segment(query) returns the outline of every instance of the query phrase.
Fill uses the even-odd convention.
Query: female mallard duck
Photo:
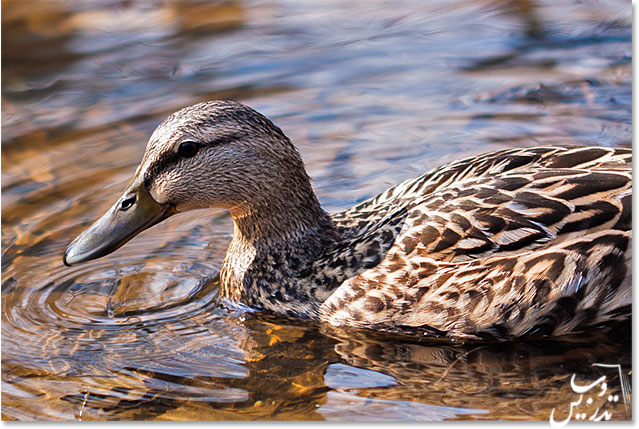
[[[595,147],[543,147],[503,150],[452,163],[400,184],[344,212],[330,216],[320,207],[298,151],[278,127],[253,109],[234,102],[216,101],[189,106],[168,117],[153,133],[131,184],[114,206],[66,248],[63,261],[68,265],[107,255],[141,232],[175,213],[197,208],[218,207],[229,209],[234,221],[234,234],[221,269],[221,295],[260,309],[342,325],[393,331],[409,331],[455,338],[509,338],[528,335],[562,335],[615,319],[629,318],[631,311],[631,149]]]

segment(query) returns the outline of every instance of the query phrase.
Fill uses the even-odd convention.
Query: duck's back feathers
[[[474,180],[484,177],[494,181],[493,185],[495,190],[515,190],[536,181],[539,186],[550,185],[564,174],[579,174],[574,170],[597,171],[617,171],[627,174],[631,169],[632,149],[620,148],[586,147],[535,147],[522,149],[510,149],[487,153],[447,164],[416,178],[410,179],[392,187],[377,196],[333,216],[337,224],[352,227],[355,219],[359,225],[369,225],[368,221],[373,221],[389,211],[393,211],[400,207],[417,205],[426,197],[438,191],[467,180]]]

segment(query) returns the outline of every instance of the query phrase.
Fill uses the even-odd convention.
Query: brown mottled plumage
[[[497,151],[449,164],[399,185],[344,212],[329,216],[318,203],[297,150],[279,128],[255,111],[238,103],[214,101],[188,107],[170,116],[154,132],[132,183],[143,184],[127,191],[108,216],[124,216],[126,198],[143,188],[162,212],[106,249],[93,251],[84,242],[96,235],[91,230],[74,241],[65,254],[65,263],[81,262],[114,250],[138,232],[174,212],[207,207],[223,207],[231,211],[236,229],[221,271],[222,296],[265,310],[344,325],[392,331],[406,331],[458,338],[506,338],[530,335],[562,335],[615,319],[629,318],[631,311],[631,149],[592,147],[543,147]],[[197,155],[181,156],[178,149],[185,140],[198,144]]]

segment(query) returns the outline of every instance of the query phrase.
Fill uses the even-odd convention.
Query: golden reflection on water
[[[456,344],[338,329],[256,313],[218,302],[216,276],[233,228],[229,215],[219,210],[185,213],[145,232],[111,256],[70,268],[62,266],[61,253],[68,242],[104,211],[121,192],[141,158],[147,138],[164,116],[181,107],[208,99],[231,98],[254,106],[270,117],[299,145],[320,199],[330,211],[341,210],[400,181],[457,158],[496,148],[560,143],[631,146],[631,99],[630,8],[624,2],[588,5],[526,1],[388,2],[306,2],[203,1],[151,3],[131,1],[2,1],[2,419],[7,420],[100,420],[111,419],[214,420],[274,419],[289,420],[413,420],[480,419],[547,420],[555,407],[557,419],[564,419],[575,396],[569,385],[573,373],[584,383],[607,374],[610,391],[621,396],[620,376],[591,365],[597,362],[621,365],[626,375],[631,371],[630,331],[624,326],[565,340],[495,344]],[[591,405],[609,410],[614,421],[632,418],[623,402],[607,403],[601,398]]]

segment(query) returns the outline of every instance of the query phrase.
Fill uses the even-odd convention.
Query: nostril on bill
[[[134,195],[130,197],[125,199],[121,202],[121,205],[120,210],[125,211],[127,210],[135,204],[136,200],[136,196]]]

